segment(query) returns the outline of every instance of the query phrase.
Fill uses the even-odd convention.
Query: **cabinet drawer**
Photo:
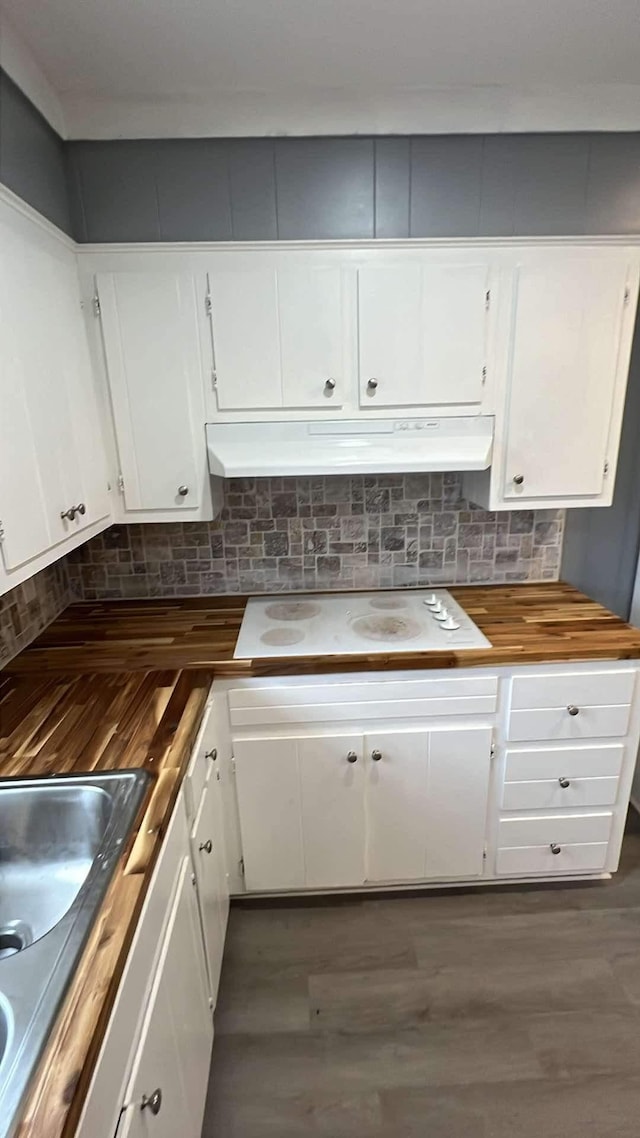
[[[280,724],[347,721],[366,713],[368,719],[420,716],[437,716],[492,713],[497,709],[498,678],[494,675],[394,680],[376,680],[366,683],[350,681],[347,676],[335,682],[232,689],[228,692],[231,724],[237,727],[261,724]]]
[[[522,741],[552,739],[565,740],[579,740],[591,738],[623,736],[627,733],[630,715],[630,705],[620,705],[596,706],[581,706],[577,715],[571,715],[566,706],[559,707],[512,711],[509,718],[508,738],[513,741]]]
[[[505,782],[513,782],[535,780],[556,779],[560,777],[575,778],[617,778],[621,771],[625,749],[623,744],[612,744],[600,746],[530,748],[519,751],[506,749]]]
[[[511,709],[526,709],[564,707],[574,705],[579,707],[616,704],[627,704],[631,702],[635,681],[635,670],[628,668],[612,671],[574,672],[569,671],[550,674],[515,676],[512,682]]]
[[[524,876],[536,875],[569,874],[590,871],[595,872],[603,870],[606,864],[608,846],[606,842],[568,844],[563,846],[559,854],[554,855],[548,845],[500,849],[497,854],[496,873],[501,876],[513,875]]]
[[[557,814],[545,816],[501,818],[499,825],[499,837],[498,844],[501,849],[519,846],[535,846],[540,845],[608,842],[614,814],[608,811],[579,815]]]
[[[560,809],[612,805],[616,802],[618,787],[618,779],[614,777],[571,779],[569,786],[562,786],[558,778],[504,783],[502,806],[504,810],[533,810]]]

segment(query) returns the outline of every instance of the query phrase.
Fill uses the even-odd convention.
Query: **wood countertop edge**
[[[121,856],[35,1073],[18,1123],[17,1138],[72,1138],[77,1127],[138,922],[165,833],[179,793],[202,717],[212,679],[212,674],[203,671],[188,675],[189,695],[173,732],[178,741],[177,747],[165,746],[165,765],[145,797],[129,840]],[[143,862],[136,867],[128,863],[161,787],[163,796],[162,817],[157,817],[152,842],[145,841]],[[153,770],[152,744],[146,761],[134,764]],[[159,729],[170,702],[163,707]],[[161,775],[165,772],[171,776],[168,780]],[[174,693],[180,681],[178,674]]]

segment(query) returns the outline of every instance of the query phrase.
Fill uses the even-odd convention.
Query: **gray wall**
[[[69,181],[75,235],[81,242],[381,238],[640,233],[640,133],[623,134],[525,135],[350,138],[145,140],[68,143]]]
[[[65,144],[41,114],[7,75],[0,68],[0,181],[64,231],[71,234],[71,222],[66,178]]]

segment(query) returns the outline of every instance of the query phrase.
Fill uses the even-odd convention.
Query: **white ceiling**
[[[32,51],[63,104],[69,134],[100,137],[120,135],[341,133],[398,130],[571,129],[640,129],[640,0],[0,0],[1,7]]]

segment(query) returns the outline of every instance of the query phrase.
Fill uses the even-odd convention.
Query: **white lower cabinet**
[[[435,877],[474,877],[482,872],[490,773],[492,729],[488,726],[457,727],[289,737],[264,737],[234,741],[236,779],[246,886],[250,890],[340,888],[385,882],[422,880]]]
[[[204,942],[206,950],[209,994],[214,1007],[216,1002],[223,955],[229,904],[223,829],[221,822],[222,810],[217,772],[215,772],[205,787],[191,835],[191,847],[197,887]]]
[[[155,982],[150,996],[137,1054],[116,1138],[174,1138],[178,1133],[184,1138],[200,1138],[213,1039],[213,1021],[208,1005],[207,982],[196,895],[192,881],[190,858],[184,857],[179,871],[176,893],[169,918]]]

